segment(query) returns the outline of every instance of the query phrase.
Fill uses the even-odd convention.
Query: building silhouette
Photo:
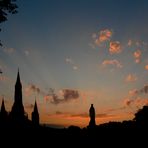
[[[92,128],[96,126],[95,117],[95,107],[94,109],[93,104],[91,104],[91,106],[89,110],[89,114],[90,118],[89,126],[88,127]]]
[[[34,111],[33,109],[32,116],[32,123],[36,126],[40,125],[39,124],[39,116],[37,104],[35,99]]]
[[[18,69],[17,77],[15,85],[14,100],[14,102],[11,110],[9,114],[7,112],[5,108],[4,99],[2,99],[1,109],[0,110],[0,125],[5,126],[10,126],[14,127],[13,126],[17,127],[19,126],[28,127],[36,125],[39,125],[39,115],[36,100],[35,102],[34,109],[32,113],[32,121],[28,119],[28,116],[24,109],[22,95],[22,86],[20,78],[19,70]]]
[[[2,101],[0,113],[0,123],[4,125],[7,123],[8,119],[8,114],[5,108],[4,99],[3,97]]]
[[[14,101],[14,105],[13,103],[12,109],[10,113],[10,119],[14,122],[20,123],[24,123],[24,121],[28,118],[25,113],[23,104],[22,99],[22,83],[21,85],[19,70],[18,70],[16,83],[15,86]]]

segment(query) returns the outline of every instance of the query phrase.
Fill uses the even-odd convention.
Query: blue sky
[[[0,83],[0,91],[1,95],[5,95],[7,101],[13,102],[14,86],[18,67],[19,66],[21,78],[23,84],[24,102],[28,105],[33,103],[36,95],[39,105],[39,109],[41,113],[41,121],[54,124],[63,124],[65,125],[74,124],[83,126],[87,124],[88,119],[84,119],[79,115],[79,120],[73,118],[73,122],[68,118],[70,115],[87,113],[91,102],[95,105],[97,114],[104,113],[107,115],[114,114],[114,117],[106,116],[102,119],[98,115],[97,124],[112,120],[132,119],[131,109],[134,113],[138,108],[147,103],[147,93],[145,90],[141,95],[140,90],[146,89],[148,78],[148,62],[147,58],[148,52],[148,28],[147,30],[148,22],[147,16],[148,12],[148,0],[69,0],[27,0],[25,1],[21,0],[17,2],[18,6],[18,13],[14,15],[9,15],[8,20],[1,24],[2,31],[1,38],[3,45],[0,52],[0,65],[3,72]],[[49,92],[50,87],[54,89],[58,99],[65,99],[63,90],[65,89],[77,91],[79,95],[75,99],[68,98],[69,101],[63,101],[55,105],[52,96]],[[109,109],[116,109],[116,112],[108,112]],[[31,109],[26,107],[26,110],[31,111]],[[11,108],[8,102],[7,108]],[[55,113],[60,112],[60,115]]]

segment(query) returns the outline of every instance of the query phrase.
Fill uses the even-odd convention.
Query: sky
[[[147,16],[148,14],[148,0],[68,0],[17,0],[18,10],[17,14],[8,16],[8,21],[0,24],[1,29],[0,38],[4,46],[0,48],[0,68],[3,72],[0,76],[0,105],[3,95],[5,99],[6,110],[10,111],[14,100],[14,87],[16,80],[17,72],[19,67],[21,80],[23,87],[23,101],[25,109],[29,117],[32,111],[35,100],[37,100],[41,123],[60,126],[65,126],[74,125],[84,127],[88,125],[89,121],[88,112],[91,104],[94,104],[96,115],[96,123],[99,124],[111,121],[133,120],[135,112],[144,105],[148,105],[148,28],[147,30],[148,22]]]

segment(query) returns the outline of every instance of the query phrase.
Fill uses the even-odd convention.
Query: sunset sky
[[[73,125],[84,127],[88,125],[89,120],[88,113],[90,105],[93,103],[96,111],[96,120],[97,124],[112,121],[120,121],[133,119],[135,112],[144,105],[148,103],[148,0],[24,0],[18,0],[18,13],[14,15],[9,15],[8,20],[0,25],[1,30],[0,37],[4,47],[0,47],[0,68],[3,72],[0,76],[0,104],[3,95],[5,98],[6,111],[10,111],[14,100],[14,87],[16,80],[17,72],[19,66],[20,75],[23,87],[23,101],[25,109],[29,116],[33,109],[34,102],[36,98],[40,115],[40,122],[49,124],[66,126]]]

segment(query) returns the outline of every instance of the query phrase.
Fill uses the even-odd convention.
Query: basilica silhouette
[[[28,114],[25,112],[23,104],[22,93],[22,86],[20,78],[19,70],[18,69],[16,84],[15,84],[14,101],[12,108],[9,114],[8,112],[7,112],[5,108],[4,99],[3,97],[2,102],[0,113],[0,125],[3,126],[21,126],[25,127],[30,126],[39,126],[39,115],[36,100],[35,102],[34,109],[32,113],[32,117],[31,119],[33,120],[29,120],[28,118]]]

